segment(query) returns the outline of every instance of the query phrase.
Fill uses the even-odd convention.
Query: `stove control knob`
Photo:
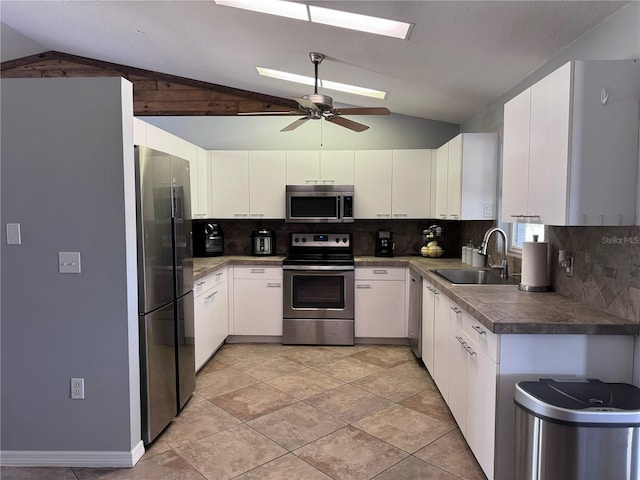
[[[343,242],[346,243],[348,242],[348,240],[345,236],[345,238],[343,238]]]
[[[305,244],[307,240],[304,236],[302,239],[303,244],[304,242]]]
[[[298,237],[294,237],[294,242],[297,243],[299,242],[299,238]]]
[[[337,237],[335,240],[336,243],[339,243],[340,241],[339,237],[338,239]]]

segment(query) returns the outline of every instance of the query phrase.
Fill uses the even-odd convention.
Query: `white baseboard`
[[[124,468],[133,467],[142,457],[145,451],[142,440],[132,450],[127,452],[97,451],[0,451],[0,466],[37,467],[101,467]]]

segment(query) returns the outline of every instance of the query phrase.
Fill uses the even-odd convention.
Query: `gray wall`
[[[325,121],[309,121],[292,132],[279,132],[282,128],[300,117],[294,116],[218,117],[140,117],[145,121],[159,127],[203,148],[211,150],[277,150],[404,149],[437,148],[459,134],[459,125],[407,116],[392,114],[388,116],[352,116],[351,119],[369,126],[368,130],[358,133]]]
[[[1,283],[2,302],[1,379],[2,451],[97,451],[130,452],[140,441],[135,234],[135,200],[133,159],[132,84],[119,78],[86,79],[2,79],[1,84],[1,119],[2,125],[1,168],[2,260]],[[58,274],[57,257],[59,251],[81,251],[82,274]],[[9,222],[22,224],[22,245],[7,245],[3,225]],[[85,377],[85,400],[70,400],[70,377]]]

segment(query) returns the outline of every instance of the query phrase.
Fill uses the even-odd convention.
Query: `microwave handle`
[[[336,200],[337,198],[337,205],[338,219],[342,219],[344,218],[343,203],[342,201],[341,203],[341,195],[337,195]]]

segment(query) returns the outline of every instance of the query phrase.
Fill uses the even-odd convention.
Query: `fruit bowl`
[[[437,242],[430,242],[426,245],[420,249],[420,254],[424,257],[435,258],[440,257],[444,254],[444,250],[439,246]]]

